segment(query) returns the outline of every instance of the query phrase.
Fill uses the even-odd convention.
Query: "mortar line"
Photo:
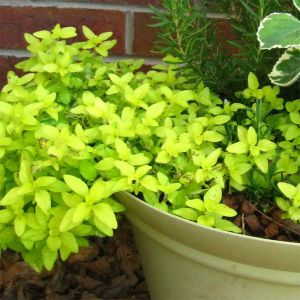
[[[29,51],[28,51],[24,49],[0,49],[0,56],[16,57],[20,58],[29,57],[30,55]]]
[[[110,10],[120,11],[125,13],[129,11],[133,12],[152,13],[152,8],[133,5],[127,5],[129,4],[124,5],[120,4],[115,5],[113,4],[100,3],[84,2],[86,3],[79,2],[59,1],[55,0],[53,1],[33,0],[35,1],[29,0],[0,0],[0,6],[21,7],[46,7],[69,8],[77,8]],[[213,13],[208,13],[208,16],[212,18],[228,18],[225,14],[215,13],[211,12]],[[158,8],[162,10],[162,8]]]
[[[134,31],[134,13],[131,11],[127,11],[126,15],[125,26],[125,50],[126,54],[131,54],[133,53],[133,49]]]
[[[115,55],[113,54],[103,60],[108,61],[112,61],[128,59],[142,59],[144,60],[146,65],[161,64],[163,63],[161,59],[160,58],[152,57],[145,57],[137,55],[131,55],[127,54],[123,55]],[[30,52],[24,49],[0,49],[0,56],[14,57],[21,58],[25,58],[30,57]]]
[[[151,8],[132,5],[126,5],[118,4],[116,5],[112,4],[100,3],[84,2],[86,3],[78,2],[56,1],[45,1],[37,0],[39,1],[21,0],[0,0],[0,6],[21,7],[31,6],[32,7],[46,7],[69,8],[74,8],[93,9],[112,10],[124,12],[130,11],[137,12],[151,13]]]

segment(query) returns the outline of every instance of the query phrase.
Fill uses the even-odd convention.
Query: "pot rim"
[[[218,234],[226,235],[229,237],[235,237],[233,238],[239,237],[250,241],[261,242],[276,246],[280,245],[287,246],[296,247],[300,247],[300,243],[275,240],[268,239],[242,234],[235,233],[222,230],[210,227],[194,222],[185,219],[168,212],[163,211],[151,205],[139,198],[133,194],[125,191],[122,191],[115,194],[122,196],[123,195],[129,197],[137,202],[139,206],[150,209],[168,218],[178,221],[183,222],[183,224],[187,224],[195,228],[201,228],[210,231],[214,234],[220,235]],[[142,219],[142,215],[138,217]]]
[[[300,260],[300,243],[276,241],[242,235],[208,227],[183,219],[177,216],[160,210],[143,201],[137,197],[127,192],[119,192],[116,196],[128,209],[126,214],[133,225],[133,229],[140,233],[143,236],[166,249],[182,257],[199,264],[228,274],[241,276],[253,280],[257,280],[279,284],[298,286],[300,285],[300,267],[298,263]]]

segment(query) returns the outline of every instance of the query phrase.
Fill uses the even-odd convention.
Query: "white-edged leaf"
[[[279,59],[273,68],[272,72],[269,75],[270,81],[274,84],[282,86],[288,86],[292,84],[299,79],[300,75],[300,47],[294,47],[286,50]],[[299,23],[299,29],[300,27],[300,21]],[[300,29],[299,32],[300,35]]]
[[[300,0],[293,0],[294,5],[300,12]]]
[[[295,17],[290,14],[284,13],[272,13],[263,19],[259,26],[257,35],[262,49],[282,48],[286,48],[300,45],[300,21]]]

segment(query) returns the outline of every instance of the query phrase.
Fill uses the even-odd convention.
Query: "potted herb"
[[[143,62],[128,60],[107,63],[103,59],[117,41],[109,39],[113,33],[95,34],[84,25],[83,30],[86,41],[70,43],[69,39],[77,35],[74,27],[61,28],[58,24],[52,31],[42,31],[25,35],[31,57],[17,65],[26,75],[18,76],[13,72],[8,73],[8,82],[0,93],[1,137],[1,155],[0,246],[2,250],[10,249],[20,252],[27,263],[37,270],[52,269],[59,256],[63,260],[83,246],[88,246],[88,236],[111,236],[117,225],[118,214],[127,209],[127,214],[133,225],[144,265],[147,280],[153,299],[223,299],[225,294],[230,299],[272,298],[283,299],[287,294],[294,299],[299,292],[299,267],[296,263],[299,253],[299,244],[268,240],[237,234],[246,232],[243,220],[237,217],[237,207],[224,200],[224,195],[247,195],[263,212],[278,203],[285,217],[297,222],[299,218],[297,203],[298,155],[299,126],[297,122],[297,100],[286,104],[278,97],[279,87],[260,87],[256,76],[251,72],[248,77],[248,88],[236,94],[241,103],[225,102],[202,84],[193,84],[178,72],[174,64],[154,66],[147,74],[138,70]],[[168,61],[177,59],[168,56]],[[296,242],[298,237],[293,236],[292,240]]]

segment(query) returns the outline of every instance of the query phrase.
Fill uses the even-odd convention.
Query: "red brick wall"
[[[106,31],[113,31],[118,43],[111,52],[112,57],[129,56],[142,57],[146,59],[146,63],[151,64],[159,61],[159,57],[155,56],[151,51],[155,37],[154,30],[147,26],[151,21],[151,11],[148,4],[159,6],[161,0],[11,0],[0,0],[0,86],[2,86],[5,80],[7,71],[21,58],[29,54],[25,51],[26,45],[23,36],[25,32],[34,32],[43,29],[49,29],[58,23],[64,26],[75,26],[80,30],[81,25],[88,25],[95,33],[100,33]]]
[[[100,33],[106,31],[113,31],[118,43],[111,52],[112,58],[122,56],[144,57],[146,64],[158,63],[160,59],[155,53],[151,52],[155,38],[155,30],[147,26],[152,22],[150,5],[160,6],[161,0],[0,0],[0,88],[5,80],[7,71],[21,58],[27,56],[26,47],[23,36],[27,32],[31,33],[43,29],[49,29],[58,23],[64,26],[75,26],[80,30],[81,25],[88,25],[95,33]],[[203,0],[190,0],[195,3],[199,3]]]

